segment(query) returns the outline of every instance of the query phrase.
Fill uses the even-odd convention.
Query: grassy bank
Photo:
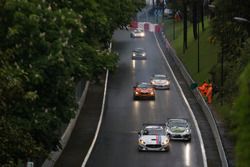
[[[183,24],[180,20],[180,22],[175,22],[174,26],[172,20],[166,20],[164,26],[165,24],[165,32],[173,48],[175,48],[176,52],[178,56],[186,67],[189,72],[194,80],[199,83],[205,80],[211,79],[210,78],[209,70],[210,72],[210,70],[217,61],[217,54],[219,50],[219,46],[215,45],[209,43],[210,29],[209,21],[208,18],[205,22],[205,29],[203,32],[200,23],[200,50],[199,54],[200,60],[199,62],[200,66],[200,70],[198,73],[198,44],[197,40],[194,39],[193,34],[192,24],[190,22],[188,25],[188,48],[184,53],[183,48]],[[174,31],[174,27],[175,29],[175,34]]]

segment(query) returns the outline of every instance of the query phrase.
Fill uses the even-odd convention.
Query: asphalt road
[[[200,144],[194,125],[189,112],[181,96],[177,91],[177,87],[173,81],[170,90],[160,90],[156,92],[156,101],[133,101],[133,97],[132,86],[138,81],[149,81],[152,74],[159,73],[167,74],[173,80],[170,72],[155,41],[153,33],[147,32],[146,37],[141,39],[134,39],[130,38],[129,31],[120,31],[115,31],[113,46],[113,50],[118,52],[120,56],[119,68],[116,72],[110,75],[107,92],[107,100],[102,125],[95,146],[87,163],[87,167],[143,167],[164,167],[168,166],[175,167],[203,167],[203,162]],[[171,141],[170,152],[138,152],[137,147],[137,133],[140,129],[143,123],[164,123],[169,118],[186,118],[190,120],[193,128],[191,142],[181,142]],[[131,51],[137,47],[144,47],[147,53],[147,60],[131,60]]]

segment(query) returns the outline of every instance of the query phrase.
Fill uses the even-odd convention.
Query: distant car
[[[164,16],[170,19],[172,19],[174,15],[174,13],[172,9],[165,8],[164,11]]]
[[[139,137],[138,138],[138,150],[141,151],[169,151],[169,144],[170,140],[168,135],[166,133],[165,129],[165,125],[157,124],[143,124],[143,128],[138,133]]]
[[[133,94],[134,94],[133,96],[134,100],[145,99],[150,99],[155,100],[155,90],[153,86],[149,83],[145,82],[140,82],[142,83],[137,83],[133,88]]]
[[[132,53],[132,58],[133,60],[140,59],[138,60],[143,60],[147,59],[146,55],[146,51],[142,48],[137,48],[133,50]]]
[[[151,84],[156,88],[154,89],[170,89],[170,80],[166,75],[160,74],[154,74],[151,80]]]
[[[191,139],[191,127],[189,123],[186,119],[168,119],[166,123],[166,131],[169,136],[171,140],[183,140],[190,141]]]
[[[130,34],[131,38],[140,38],[145,37],[145,33],[143,29],[136,29],[132,31],[131,32]]]

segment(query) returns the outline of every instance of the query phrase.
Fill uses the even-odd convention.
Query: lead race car
[[[165,124],[143,124],[143,128],[138,133],[139,137],[138,138],[138,150],[141,151],[169,151],[170,144],[169,143],[170,140],[169,137],[166,132],[165,128]]]
[[[191,139],[191,127],[189,123],[186,119],[181,119],[177,118],[179,119],[168,119],[166,123],[166,131],[169,136],[171,140],[181,140],[190,141]]]
[[[131,32],[130,34],[131,38],[141,38],[145,37],[145,33],[143,29],[138,29],[140,28],[136,29],[132,31]]]

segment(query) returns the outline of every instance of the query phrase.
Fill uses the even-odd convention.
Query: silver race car
[[[170,140],[167,134],[166,135],[165,125],[163,124],[143,124],[143,129],[139,132],[138,133],[139,136],[138,141],[138,150],[141,151],[169,151],[169,142]]]
[[[161,74],[154,74],[151,80],[151,84],[156,88],[154,89],[170,89],[170,82],[169,78],[166,77],[168,76]]]
[[[175,140],[183,140],[190,141],[191,139],[191,127],[189,123],[186,119],[168,119],[166,123],[166,131],[170,138],[170,139]]]
[[[145,33],[143,29],[136,29],[132,31],[131,32],[130,34],[131,38],[143,38],[145,35]]]

